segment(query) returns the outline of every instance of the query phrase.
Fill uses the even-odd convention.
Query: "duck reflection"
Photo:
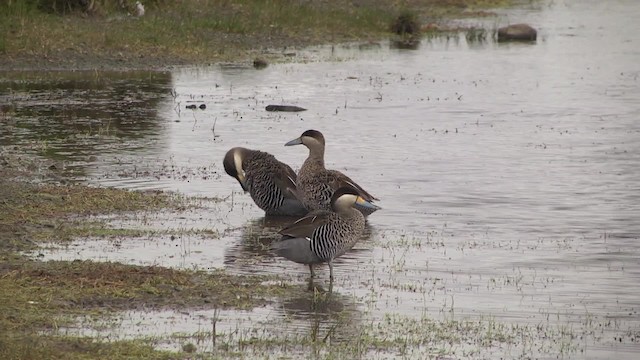
[[[273,262],[274,255],[270,249],[270,244],[282,237],[277,233],[285,226],[297,220],[297,217],[275,216],[266,216],[259,218],[250,220],[241,227],[239,240],[225,249],[224,256],[224,263],[225,267],[239,273],[254,274],[256,270],[270,272],[278,272],[268,265]]]
[[[286,299],[278,306],[284,317],[297,323],[299,322],[298,333],[307,333],[311,341],[327,343],[349,341],[357,335],[362,321],[362,313],[358,309],[357,302],[354,297],[342,295],[336,292],[328,293],[306,292],[302,296]]]

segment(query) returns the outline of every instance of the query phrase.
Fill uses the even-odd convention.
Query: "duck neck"
[[[320,144],[315,144],[309,147],[309,155],[305,162],[303,166],[312,166],[319,167],[323,169],[325,168],[324,159],[324,145]]]
[[[356,220],[361,218],[363,222],[364,221],[364,217],[360,211],[352,207],[351,207],[344,209],[340,209],[336,211],[339,214],[343,217],[352,219],[356,219]]]

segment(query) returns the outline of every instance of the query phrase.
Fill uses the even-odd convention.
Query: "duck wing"
[[[329,221],[330,216],[332,212],[321,210],[315,211],[289,225],[282,229],[279,233],[280,234],[286,237],[295,238],[308,238],[312,236],[314,230],[321,226],[326,225]]]
[[[293,169],[289,165],[282,163],[280,168],[274,179],[275,184],[281,191],[281,192],[285,198],[290,199],[299,200],[296,184],[297,175]]]
[[[360,196],[365,200],[369,202],[374,201],[379,199],[370,194],[354,181],[350,178],[341,172],[336,170],[327,170],[327,171],[331,178],[330,182],[330,186],[334,189],[334,191],[343,186],[349,186],[354,187],[358,191]]]

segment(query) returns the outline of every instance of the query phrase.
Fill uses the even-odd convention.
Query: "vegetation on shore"
[[[407,0],[403,1],[377,0],[363,2],[342,0],[332,1],[302,1],[298,0],[278,1],[242,0],[231,1],[211,0],[168,1],[158,0],[143,1],[146,10],[144,16],[134,17],[135,0],[94,0],[90,1],[68,0],[13,0],[0,4],[0,63],[4,69],[37,68],[154,68],[185,64],[205,64],[231,60],[247,59],[259,52],[280,51],[292,47],[360,40],[376,40],[393,35],[392,25],[397,18],[408,14],[428,31],[437,31],[438,27],[433,25],[452,17],[472,16],[489,7],[505,5],[509,0]]]

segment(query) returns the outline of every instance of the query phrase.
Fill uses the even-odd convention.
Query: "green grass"
[[[65,186],[45,185],[34,185],[0,179],[0,194],[4,199],[0,205],[3,215],[0,219],[0,249],[26,250],[34,245],[34,241],[68,240],[71,236],[103,236],[109,233],[117,235],[118,230],[109,230],[94,223],[88,223],[79,217],[125,211],[154,210],[165,208],[178,208],[184,206],[184,200],[178,196],[156,192],[137,192],[118,189],[98,188],[76,185]]]
[[[176,63],[205,63],[243,58],[253,51],[268,48],[282,49],[286,47],[333,43],[346,41],[379,39],[391,36],[390,26],[399,14],[410,14],[419,23],[432,22],[451,17],[468,16],[469,11],[506,4],[508,0],[449,0],[407,1],[374,0],[359,5],[346,0],[327,1],[201,0],[143,2],[146,6],[146,15],[140,18],[128,15],[127,9],[119,9],[116,0],[96,0],[100,9],[87,16],[77,9],[58,14],[41,10],[28,0],[13,0],[0,5],[0,32],[8,35],[0,44],[9,59],[27,59],[34,56],[41,56],[44,63],[53,66],[69,62],[121,60],[125,63],[147,63],[155,65],[168,65]],[[128,6],[132,9],[134,1],[128,1]]]

